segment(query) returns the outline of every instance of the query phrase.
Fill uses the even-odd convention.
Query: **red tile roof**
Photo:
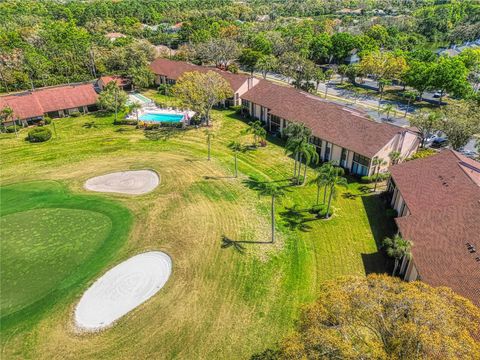
[[[180,76],[186,72],[191,72],[195,71],[204,73],[210,71],[216,72],[229,82],[234,92],[235,92],[248,80],[249,76],[242,74],[235,74],[215,68],[195,65],[187,62],[170,60],[163,58],[156,58],[150,65],[151,70],[157,75],[161,75],[173,80],[177,80]]]
[[[380,150],[397,134],[407,130],[396,126],[375,122],[367,118],[364,112],[350,109],[331,103],[313,95],[288,86],[279,85],[263,80],[257,85],[241,96],[242,98],[270,109],[270,113],[290,121],[294,121],[303,123],[312,130],[313,135],[342,147],[352,150],[357,153],[371,158]]]
[[[21,93],[2,96],[0,98],[0,109],[7,107],[12,107],[15,119],[24,119],[42,116],[44,113],[84,106],[92,105],[96,103],[98,96],[91,82],[86,84],[68,85],[44,88]]]
[[[480,307],[480,261],[476,261],[476,257],[480,257],[480,187],[478,181],[480,174],[480,163],[465,157],[451,150],[445,150],[433,156],[396,165],[391,168],[392,178],[400,192],[412,214],[395,219],[403,237],[413,242],[412,253],[415,264],[422,280],[434,286],[447,286],[471,300]],[[466,242],[476,246],[477,252],[473,253],[468,252]]]
[[[121,87],[125,86],[129,84],[129,80],[121,76],[115,75],[112,75],[108,76],[101,76],[99,80],[104,84],[102,85],[106,85],[109,83],[113,81],[117,84],[117,86]]]

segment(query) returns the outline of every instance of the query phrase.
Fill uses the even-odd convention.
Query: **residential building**
[[[103,76],[98,79],[96,83],[97,87],[98,87],[99,91],[103,91],[104,87],[109,83],[113,81],[114,82],[115,82],[120,89],[125,90],[130,90],[132,86],[131,80],[124,77],[116,75],[112,75],[110,76]]]
[[[213,71],[221,75],[229,83],[235,95],[230,99],[228,99],[226,104],[236,106],[241,104],[241,96],[250,89],[259,83],[259,79],[243,74],[235,74],[215,68],[195,65],[187,62],[170,60],[163,58],[157,58],[151,63],[150,67],[155,75],[155,82],[157,85],[164,84],[174,84],[179,77],[185,73],[195,71],[204,73],[209,71]]]
[[[373,174],[376,169],[372,162],[373,158],[379,158],[389,162],[389,154],[393,151],[399,151],[401,161],[413,154],[419,146],[418,134],[408,129],[389,124],[379,123],[369,119],[365,113],[326,101],[318,97],[294,88],[275,84],[268,81],[263,80],[257,85],[242,95],[242,106],[248,114],[263,121],[266,125],[267,130],[273,133],[282,132],[290,122],[300,122],[312,130],[312,137],[311,141],[316,147],[322,161],[333,161],[353,173],[361,176]],[[389,165],[382,165],[378,171],[382,172],[387,171]]]
[[[31,122],[42,119],[46,115],[50,117],[61,117],[78,112],[84,113],[97,110],[96,103],[98,96],[93,83],[82,83],[80,84],[66,85],[41,88],[35,90],[0,96],[0,109],[10,107],[13,111],[13,119],[18,122],[25,125]],[[8,125],[14,122],[9,122],[4,125]]]
[[[430,157],[406,162],[392,167],[389,189],[392,196],[390,205],[399,212],[396,221],[400,235],[413,242],[411,259],[404,258],[399,273],[408,281],[421,280],[433,286],[448,286],[480,307],[480,162],[468,158],[452,150],[444,150]]]

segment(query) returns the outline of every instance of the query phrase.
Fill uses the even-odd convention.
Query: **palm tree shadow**
[[[213,180],[230,179],[235,178],[235,176],[209,176],[207,175],[202,177],[206,180]]]
[[[236,240],[229,238],[225,235],[222,235],[221,240],[221,248],[224,249],[231,247],[237,251],[238,252],[243,254],[245,251],[245,246],[242,244],[272,244],[272,242],[270,241],[264,241],[242,240]]]
[[[250,177],[241,182],[249,188],[256,191],[262,192],[265,188],[265,184],[270,183],[278,183],[287,182],[289,183],[285,185],[280,187],[282,189],[286,189],[292,186],[291,183],[291,178],[288,178],[270,181],[261,181],[257,179],[252,176],[248,176]]]
[[[351,192],[347,191],[347,192],[342,193],[342,197],[345,199],[348,199],[353,200],[359,196],[360,195],[354,194]]]
[[[296,204],[295,206],[290,207],[286,207],[286,211],[280,212],[280,215],[286,226],[291,230],[299,230],[303,232],[308,232],[313,228],[306,223],[318,220],[317,216],[312,218],[313,217],[308,216],[310,209],[298,209]]]

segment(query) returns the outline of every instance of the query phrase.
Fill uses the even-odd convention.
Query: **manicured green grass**
[[[18,322],[36,315],[62,296],[75,289],[77,285],[97,272],[126,239],[131,222],[131,217],[128,211],[120,206],[103,199],[87,196],[70,195],[61,184],[53,182],[32,182],[6,186],[0,188],[0,197],[2,202],[0,222],[0,275],[1,297],[0,306],[2,329],[7,328],[9,324]],[[108,248],[109,254],[104,252]]]
[[[109,194],[101,195],[103,199],[114,198],[130,210],[136,220],[129,239],[119,251],[106,250],[111,256],[102,271],[131,256],[147,250],[163,250],[173,258],[173,273],[165,287],[147,302],[123,318],[112,328],[98,334],[81,336],[69,331],[73,309],[82,292],[92,280],[79,283],[79,290],[60,298],[26,329],[11,327],[17,331],[2,341],[3,353],[6,357],[33,358],[69,357],[79,359],[104,358],[135,358],[230,359],[245,358],[272,345],[293,327],[301,306],[315,300],[325,280],[344,275],[363,275],[370,271],[386,272],[387,261],[378,251],[378,242],[392,231],[392,223],[385,215],[384,205],[378,196],[362,193],[362,186],[351,179],[348,189],[339,189],[339,196],[332,202],[336,214],[328,221],[315,219],[308,211],[315,202],[315,186],[286,187],[286,195],[278,200],[276,213],[278,240],[275,244],[264,243],[270,239],[269,224],[270,199],[259,194],[251,180],[276,181],[286,186],[293,170],[293,160],[286,156],[280,139],[270,138],[267,146],[239,153],[239,179],[233,178],[233,155],[227,145],[233,140],[250,145],[252,138],[242,133],[247,124],[230,110],[213,112],[212,160],[208,162],[204,129],[150,133],[127,126],[112,126],[112,117],[95,114],[74,118],[55,120],[58,136],[43,144],[28,144],[21,139],[9,134],[0,136],[2,167],[0,182],[2,186],[27,180],[56,180],[66,184],[73,193],[82,193],[85,179],[112,171],[148,168],[156,170],[161,176],[161,185],[149,194],[137,197]],[[243,242],[244,252],[222,247],[222,235]],[[146,94],[166,104],[173,100],[150,91]],[[92,121],[96,127],[84,127],[84,123]]]

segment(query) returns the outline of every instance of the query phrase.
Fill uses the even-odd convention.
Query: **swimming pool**
[[[139,120],[145,121],[158,122],[181,122],[184,117],[184,115],[178,114],[172,114],[152,113],[148,113],[148,112],[139,116]]]

